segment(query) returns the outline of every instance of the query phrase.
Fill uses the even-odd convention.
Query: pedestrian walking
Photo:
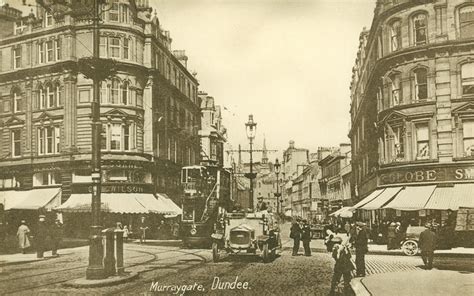
[[[140,234],[140,243],[145,243],[146,241],[146,231],[148,228],[148,227],[145,221],[145,217],[141,217],[141,221],[139,227],[141,233]]]
[[[336,287],[339,283],[341,277],[343,277],[344,283],[344,288],[343,295],[350,295],[351,290],[350,285],[351,277],[352,279],[351,272],[355,269],[351,261],[351,254],[349,249],[347,245],[342,243],[342,238],[338,237],[334,237],[331,241],[334,245],[332,252],[332,256],[335,260],[334,271],[331,283],[330,295],[335,295],[335,291]]]
[[[63,225],[59,219],[56,219],[54,225],[51,227],[50,232],[51,239],[52,243],[52,256],[56,257],[60,255],[57,252],[60,246],[60,244],[63,238]]]
[[[345,232],[348,236],[350,235],[350,231],[351,227],[348,221],[346,221],[344,227]]]
[[[356,223],[357,234],[355,239],[354,244],[356,255],[355,261],[356,267],[356,272],[357,276],[365,277],[366,274],[365,269],[365,255],[368,251],[368,239],[367,232],[365,228],[365,224],[361,222]]]
[[[28,226],[27,227],[26,222],[25,220],[21,220],[21,224],[18,229],[17,232],[17,236],[19,247],[23,255],[24,254],[26,253],[26,249],[30,247],[31,245],[29,237],[30,230]]]
[[[421,251],[421,256],[426,268],[428,269],[432,269],[434,256],[434,251],[436,247],[436,234],[431,230],[432,225],[431,224],[427,224],[425,225],[426,229],[420,234],[419,243]]]
[[[303,220],[303,226],[301,230],[301,241],[302,239],[305,255],[306,256],[311,256],[311,250],[310,246],[311,236],[311,230],[310,225],[309,225],[307,220]]]
[[[45,220],[46,217],[43,215],[39,215],[39,220],[36,231],[35,240],[36,247],[37,253],[37,258],[43,258],[44,253],[46,249],[46,245],[48,234],[48,229]]]
[[[291,237],[294,241],[293,250],[292,256],[297,256],[299,249],[300,245],[301,233],[301,228],[299,224],[299,219],[297,219],[293,224],[291,227],[290,232],[290,239]]]

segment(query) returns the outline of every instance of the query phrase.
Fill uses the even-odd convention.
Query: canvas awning
[[[384,208],[389,208],[398,210],[411,211],[423,209],[433,193],[436,187],[435,185],[430,185],[428,186],[408,186],[397,195],[392,201],[387,204]]]
[[[402,187],[389,187],[391,188],[387,188],[375,198],[371,201],[360,207],[359,206],[360,209],[369,210],[374,210],[381,209],[383,205],[384,205],[397,195],[402,189]]]
[[[182,215],[182,209],[171,200],[166,194],[161,194],[156,194],[159,200],[160,199],[166,204],[168,209],[174,212],[174,214],[170,214],[166,216],[168,217],[176,217],[174,216]]]
[[[168,214],[175,214],[175,211],[171,210],[164,200],[156,198],[152,193],[103,193],[101,196],[101,211],[115,213],[145,214],[149,213]],[[61,212],[91,212],[91,194],[72,194],[67,201],[55,209]]]
[[[439,187],[435,189],[431,197],[428,201],[424,207],[425,209],[440,210],[446,210],[450,209],[455,211],[459,209],[459,207],[465,207],[474,208],[474,184],[456,184],[452,187]]]
[[[377,189],[371,193],[366,197],[357,203],[357,204],[351,207],[354,209],[356,209],[363,206],[364,205],[370,202],[376,198],[382,193],[383,193],[385,189]]]
[[[4,203],[4,210],[34,210],[43,209],[50,210],[61,204],[61,188],[56,187],[54,188],[43,188],[35,189],[24,191],[0,191],[0,203]]]
[[[328,215],[330,216],[346,218],[351,218],[353,214],[352,213],[352,207],[343,207]]]

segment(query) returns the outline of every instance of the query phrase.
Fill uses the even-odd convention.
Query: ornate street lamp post
[[[277,212],[278,214],[283,212],[282,209],[282,204],[283,200],[281,198],[281,194],[279,191],[279,175],[281,171],[281,165],[278,160],[277,158],[275,161],[274,168],[274,170],[276,175],[277,181],[276,179],[277,183],[276,193],[274,194],[277,201]]]
[[[92,0],[92,7],[81,7],[85,8],[84,12],[89,15],[92,21],[92,32],[93,50],[92,57],[88,57],[79,59],[78,64],[79,72],[83,73],[86,78],[92,79],[93,83],[93,97],[91,106],[92,139],[91,152],[91,166],[92,188],[91,207],[92,225],[90,231],[89,260],[89,264],[86,270],[86,279],[101,279],[106,277],[103,265],[103,250],[101,230],[102,230],[101,221],[101,137],[102,124],[100,120],[100,85],[101,81],[109,77],[116,72],[114,61],[99,58],[99,44],[100,40],[99,29],[100,15],[107,10],[101,9],[101,5],[106,2],[103,0]],[[59,15],[75,8],[76,3],[72,1],[62,0],[37,0],[37,2],[54,15]]]
[[[256,128],[257,124],[253,120],[253,115],[249,115],[249,119],[247,123],[245,123],[246,128],[247,136],[249,140],[250,151],[250,173],[244,175],[250,179],[250,183],[249,202],[249,206],[252,210],[254,209],[253,198],[253,180],[256,176],[256,175],[253,171],[253,160],[252,156],[253,142],[254,137],[255,139],[256,132]]]

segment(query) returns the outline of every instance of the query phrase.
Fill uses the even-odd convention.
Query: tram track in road
[[[0,291],[2,295],[6,295],[13,294],[35,289],[42,288],[53,285],[61,284],[72,280],[79,279],[83,277],[83,275],[79,276],[75,276],[71,277],[67,272],[81,269],[85,269],[89,265],[83,265],[75,267],[56,270],[52,271],[28,276],[23,276],[17,280],[23,280],[27,277],[33,280],[36,276],[35,282],[41,281],[38,278],[49,275],[56,274],[56,280],[34,285],[21,286],[21,288],[14,289],[6,291]],[[136,251],[134,252],[145,254],[145,256],[152,256],[152,258],[147,260],[143,262],[133,264],[125,265],[125,269],[142,265],[147,265],[153,262],[158,262],[166,260],[169,260],[169,258],[158,259],[158,255],[165,253],[171,252],[186,253],[181,256],[173,257],[176,258],[183,257],[191,254],[188,252],[184,252],[178,249],[164,250],[160,248],[161,252],[153,252],[133,249],[130,251]],[[16,280],[14,279],[6,279],[0,281],[0,283],[5,282],[11,282]],[[176,264],[171,264],[168,266],[160,266],[153,269],[166,268]],[[142,257],[144,256],[135,256],[127,258],[128,260]],[[65,275],[68,278],[64,278]],[[142,272],[147,272],[147,270]],[[1,285],[5,286],[4,284]]]

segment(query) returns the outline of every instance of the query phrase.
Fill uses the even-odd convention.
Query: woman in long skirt
[[[26,224],[26,220],[22,220],[17,232],[17,236],[19,245],[19,247],[24,255],[26,252],[25,250],[31,246],[28,234],[29,234],[30,230]]]

